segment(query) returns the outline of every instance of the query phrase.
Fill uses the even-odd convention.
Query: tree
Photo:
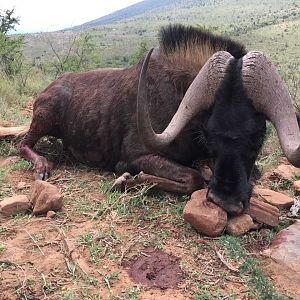
[[[14,10],[13,8],[12,10],[0,11],[0,32],[6,35],[7,35],[10,30],[15,30],[15,27],[18,23],[19,25],[19,18],[13,16]]]
[[[12,77],[16,75],[20,71],[19,67],[20,63],[23,59],[23,52],[22,48],[24,40],[24,36],[14,37],[8,35],[9,31],[14,30],[16,25],[19,24],[19,18],[13,16],[14,12],[14,9],[10,10],[0,11],[0,68],[7,76]]]
[[[55,78],[59,75],[68,71],[79,71],[88,69],[92,67],[98,66],[100,63],[99,55],[96,51],[96,47],[94,43],[90,34],[86,33],[82,33],[69,36],[69,42],[64,42],[65,48],[59,51],[51,40],[47,38],[47,41],[56,59],[51,63],[55,69]]]
[[[138,49],[136,53],[131,56],[129,60],[129,64],[131,65],[135,64],[144,57],[147,52],[148,52],[149,48],[147,41],[141,41],[138,46]]]

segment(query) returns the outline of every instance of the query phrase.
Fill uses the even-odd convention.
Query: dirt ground
[[[25,299],[69,299],[154,299],[256,299],[255,293],[249,285],[247,274],[241,274],[237,269],[239,265],[227,255],[220,243],[219,238],[212,239],[201,235],[182,220],[182,210],[189,197],[178,197],[166,193],[144,194],[146,186],[126,193],[110,192],[109,188],[114,178],[113,174],[105,173],[82,165],[58,164],[49,181],[59,188],[64,198],[64,208],[52,218],[42,217],[35,217],[29,214],[6,217],[0,215],[0,300]],[[283,294],[285,299],[300,299],[300,294],[296,287],[287,282],[275,280],[277,275],[268,270],[269,260],[259,253],[270,244],[270,236],[274,231],[266,231],[253,231],[240,239],[248,255],[258,260],[260,267],[266,271],[277,291]],[[33,181],[32,172],[22,160],[13,167],[6,168],[0,184],[0,199],[15,194],[28,194]],[[154,261],[149,258],[153,251],[162,251],[171,260],[163,264],[162,256],[155,260],[156,267],[148,271]],[[171,268],[172,277],[175,281],[170,286],[158,283],[170,280],[170,273],[164,273],[165,268]],[[149,280],[138,280],[134,277],[138,272]],[[17,191],[18,182],[24,182],[21,189]],[[269,183],[264,179],[260,182],[266,187]],[[132,269],[133,265],[137,268],[134,275]]]

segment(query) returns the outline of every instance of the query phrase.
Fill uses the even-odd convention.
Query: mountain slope
[[[26,35],[25,51],[30,58],[40,60],[51,60],[55,58],[47,40],[51,40],[54,47],[59,51],[67,47],[74,36],[84,31],[90,35],[97,48],[102,65],[113,67],[126,66],[132,63],[131,59],[137,52],[142,44],[148,48],[158,45],[157,35],[160,27],[172,23],[181,23],[185,25],[201,26],[242,42],[246,45],[247,50],[259,50],[265,52],[272,60],[285,78],[290,78],[300,73],[299,55],[300,41],[300,4],[298,0],[254,0],[250,1],[246,0],[145,0],[104,17],[89,22],[71,29],[59,32],[30,35]]]
[[[123,9],[116,11],[110,14],[94,20],[85,23],[68,29],[69,30],[82,30],[91,27],[110,24],[116,22],[133,17],[134,17],[147,12],[167,9],[168,6],[173,6],[177,3],[182,1],[180,0],[145,0],[127,7]]]

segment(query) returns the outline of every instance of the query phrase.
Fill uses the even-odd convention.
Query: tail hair
[[[6,127],[0,126],[0,138],[3,137],[10,136],[21,137],[25,135],[29,130],[29,125],[24,125],[22,126],[10,127]]]

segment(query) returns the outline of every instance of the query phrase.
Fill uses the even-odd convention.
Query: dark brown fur
[[[35,143],[43,136],[51,135],[62,139],[65,145],[79,160],[89,162],[98,167],[118,172],[128,171],[134,174],[143,171],[148,174],[127,181],[128,185],[146,181],[156,183],[160,188],[174,192],[189,193],[202,186],[203,180],[199,173],[191,167],[194,160],[209,157],[205,145],[199,143],[197,136],[201,121],[194,119],[170,146],[165,150],[166,156],[162,157],[150,152],[145,148],[138,135],[136,121],[136,104],[138,81],[142,61],[136,65],[122,69],[101,69],[80,73],[67,73],[60,77],[41,93],[35,102],[33,118],[29,132],[20,145],[20,152],[22,156],[33,162],[38,177],[46,178],[50,171],[51,167],[47,161],[32,150]],[[162,29],[160,45],[155,52],[149,66],[148,77],[148,95],[151,119],[155,132],[161,132],[167,125],[176,111],[186,91],[198,72],[212,54],[217,51],[222,50],[228,51],[238,59],[246,53],[243,46],[228,39],[215,36],[205,31],[193,28],[176,25]]]

